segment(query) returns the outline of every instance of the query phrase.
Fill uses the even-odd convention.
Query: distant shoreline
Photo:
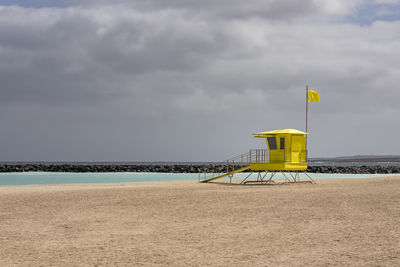
[[[383,156],[376,156],[370,155],[372,156],[365,155],[361,155],[359,156],[353,156],[333,157],[327,157],[309,158],[308,162],[400,162],[400,156],[393,156],[389,155]]]

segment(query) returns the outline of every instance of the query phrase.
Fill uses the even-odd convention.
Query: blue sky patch
[[[7,6],[15,5],[30,8],[35,8],[54,7],[67,7],[68,5],[67,0],[0,0],[0,5]]]
[[[400,20],[400,4],[385,4],[369,3],[360,6],[357,10],[355,10],[354,14],[346,18],[352,22],[352,23],[356,23],[362,25],[369,25],[376,21],[395,21]]]

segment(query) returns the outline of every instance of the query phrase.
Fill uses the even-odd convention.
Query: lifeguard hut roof
[[[252,134],[256,137],[264,138],[268,135],[289,134],[298,135],[308,135],[308,133],[304,132],[294,129],[281,129],[279,130],[275,130],[266,132],[262,132],[254,133]]]

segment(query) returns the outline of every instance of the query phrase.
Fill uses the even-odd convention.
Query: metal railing
[[[268,161],[268,150],[266,149],[252,149],[248,152],[240,155],[225,161],[223,163],[228,163],[235,164],[233,163],[244,165],[252,163],[267,163]]]
[[[221,175],[221,174],[228,173],[232,172],[250,164],[251,163],[268,163],[268,149],[253,149],[248,152],[237,156],[227,160],[221,162],[217,162],[202,170],[199,174],[199,180],[203,179],[204,180]]]
[[[224,161],[211,164],[206,168],[199,172],[199,180],[203,179],[207,179],[218,176],[222,174],[232,172],[239,169],[252,163],[270,163],[269,154],[269,149],[252,149],[248,152]],[[307,162],[307,151],[303,151],[299,153],[299,162],[295,162],[295,163],[302,164]],[[273,163],[294,163],[292,157],[288,159],[286,157],[286,152],[284,149],[283,154],[283,160],[273,161]],[[302,161],[302,155],[305,159],[305,161]]]
[[[269,150],[265,149],[252,149],[248,152],[224,161],[220,162],[216,162],[215,164],[220,165],[241,165],[241,166],[250,164],[251,163],[269,163],[271,162],[269,158]],[[275,163],[294,163],[292,158],[287,158],[286,151],[287,150],[283,150],[283,154],[282,156],[283,160],[279,160],[273,162]],[[307,151],[301,151],[298,156],[298,162],[295,163],[306,163],[307,161]],[[303,157],[306,160],[302,160]]]

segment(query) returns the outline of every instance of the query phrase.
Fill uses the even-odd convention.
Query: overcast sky
[[[255,0],[251,1],[233,0],[122,0],[106,1],[96,0],[22,1],[0,0],[0,161],[206,161],[223,160],[256,148],[265,148],[265,141],[251,137],[254,132],[286,128],[305,130],[305,85],[320,92],[321,102],[310,102],[309,127],[309,155],[313,157],[367,154],[387,155],[400,154],[400,0]]]

